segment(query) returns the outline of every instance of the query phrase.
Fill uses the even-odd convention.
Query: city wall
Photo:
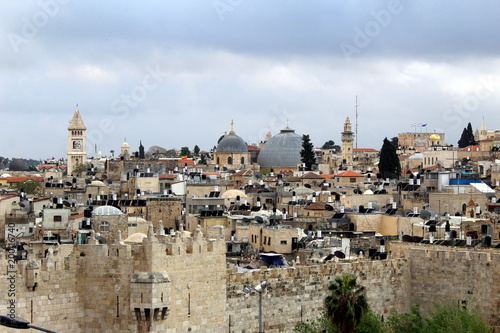
[[[94,244],[61,246],[48,253],[46,258],[36,259],[32,253],[28,260],[19,262],[14,279],[15,297],[8,297],[11,280],[4,251],[0,264],[0,289],[3,293],[0,301],[1,313],[8,313],[9,299],[15,299],[16,314],[37,325],[61,332],[221,332],[244,333],[256,332],[258,327],[258,295],[254,293],[246,294],[243,287],[267,281],[269,288],[263,299],[263,320],[266,333],[290,332],[296,324],[316,318],[320,315],[329,284],[342,274],[355,274],[360,284],[366,287],[368,300],[373,310],[387,318],[392,310],[404,312],[414,303],[419,303],[426,312],[435,301],[451,301],[469,308],[476,308],[494,325],[499,326],[500,310],[500,253],[494,249],[458,248],[398,243],[388,243],[389,260],[342,262],[284,268],[266,268],[237,274],[226,267],[224,241],[204,238],[198,229],[193,237],[182,237],[179,231],[175,236],[153,235],[151,229],[147,238],[133,246],[124,244],[119,238],[111,245]]]

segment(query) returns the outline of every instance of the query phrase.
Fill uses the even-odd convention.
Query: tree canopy
[[[18,192],[22,192],[36,196],[38,196],[42,195],[43,190],[43,186],[41,182],[39,182],[32,180],[25,180],[27,181],[12,184],[11,188],[17,190]]]
[[[330,141],[325,142],[321,149],[331,149],[340,150],[341,147],[338,144],[337,146],[333,140],[328,140]]]
[[[396,150],[389,140],[385,137],[380,153],[379,163],[378,168],[379,166],[379,171],[383,176],[385,178],[398,178],[401,174],[401,167],[399,159]]]
[[[326,315],[330,322],[340,329],[340,333],[353,333],[356,328],[360,323],[363,316],[369,307],[365,293],[365,288],[357,284],[356,276],[348,275],[344,275],[340,277],[337,277],[333,283],[329,286],[330,295],[325,298],[325,305]]]
[[[458,147],[460,148],[464,148],[471,145],[476,145],[477,143],[475,139],[471,124],[470,122],[469,122],[466,128],[464,128],[460,138],[458,142]]]
[[[316,156],[315,154],[313,145],[310,140],[309,135],[303,135],[302,140],[302,149],[300,153],[301,157],[301,161],[305,164],[306,170],[311,170],[313,164],[316,164]]]

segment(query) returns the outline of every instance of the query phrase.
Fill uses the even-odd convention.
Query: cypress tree
[[[398,178],[401,174],[401,168],[399,159],[395,147],[391,143],[386,137],[383,142],[383,145],[380,152],[379,165],[379,171],[383,176],[385,178]]]
[[[310,141],[309,135],[303,135],[302,140],[302,149],[300,153],[301,155],[301,159],[302,163],[304,163],[306,167],[306,170],[311,170],[312,165],[316,163],[316,156],[313,148],[313,144]]]

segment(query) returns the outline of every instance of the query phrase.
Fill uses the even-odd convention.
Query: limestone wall
[[[408,258],[410,271],[410,294],[412,302],[421,304],[424,311],[428,309],[434,302],[447,301],[471,308],[475,308],[500,332],[500,252],[494,249],[472,248],[460,248],[437,246],[424,246],[420,244],[391,243],[389,248],[391,255],[402,256]]]
[[[387,316],[392,309],[399,311],[406,311],[410,303],[407,296],[410,291],[408,282],[409,274],[409,268],[406,260],[369,261],[346,263],[332,263],[324,265],[306,266],[284,269],[264,269],[260,271],[241,273],[228,272],[227,291],[227,304],[226,308],[228,319],[225,331],[233,333],[253,332],[258,330],[258,294],[246,294],[242,291],[245,285],[257,285],[266,280],[269,287],[269,292],[263,296],[263,314],[264,328],[266,332],[291,332],[296,324],[317,318],[323,309],[323,302],[327,294],[329,284],[333,282],[335,277],[345,274],[352,274],[358,277],[358,282],[367,288],[367,296],[374,311]]]

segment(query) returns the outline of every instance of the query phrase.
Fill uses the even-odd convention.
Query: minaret
[[[86,128],[80,114],[77,106],[72,119],[68,127],[68,146],[67,169],[67,174],[71,175],[76,166],[83,163],[87,162],[86,143]]]
[[[341,137],[342,145],[342,159],[343,159],[342,163],[349,168],[347,169],[352,169],[353,159],[353,141],[354,135],[351,129],[351,123],[349,117],[347,117],[344,126],[344,130],[342,133],[342,139]]]

